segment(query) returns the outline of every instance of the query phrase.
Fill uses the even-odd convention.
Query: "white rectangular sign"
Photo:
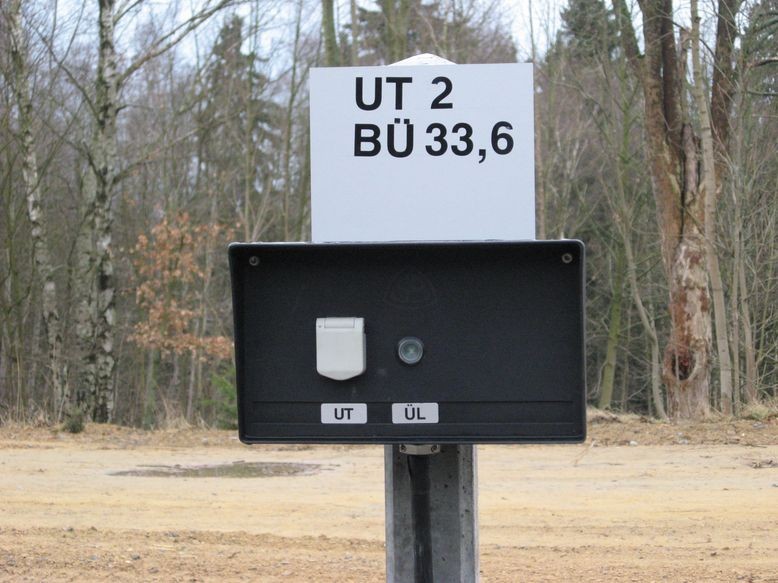
[[[439,423],[438,403],[394,403],[392,406],[392,423],[397,424]]]
[[[492,64],[327,68],[313,69],[311,78],[312,237],[315,242],[342,241],[533,239],[535,235],[533,95],[533,76],[531,64]]]
[[[321,403],[321,423],[326,424],[362,424],[367,423],[367,405],[363,403]]]

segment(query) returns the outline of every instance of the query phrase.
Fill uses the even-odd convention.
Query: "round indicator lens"
[[[408,365],[415,365],[420,361],[423,355],[424,347],[422,341],[414,337],[407,337],[400,340],[398,344],[398,356],[402,362]]]

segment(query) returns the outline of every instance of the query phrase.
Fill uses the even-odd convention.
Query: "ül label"
[[[410,424],[439,423],[438,407],[438,403],[394,403],[392,406],[392,422],[395,424]]]

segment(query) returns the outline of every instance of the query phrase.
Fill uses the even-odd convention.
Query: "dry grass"
[[[741,416],[746,419],[750,419],[763,422],[772,419],[778,419],[778,398],[775,398],[750,404],[743,408]]]
[[[609,423],[660,423],[660,420],[644,416],[631,413],[614,412],[593,407],[587,407],[587,421],[589,425]]]

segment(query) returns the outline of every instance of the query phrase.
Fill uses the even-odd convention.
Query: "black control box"
[[[510,242],[308,243],[235,243],[229,249],[233,294],[240,440],[244,442],[343,443],[452,443],[579,442],[585,439],[584,246],[579,240]],[[334,359],[335,374],[328,372]]]

